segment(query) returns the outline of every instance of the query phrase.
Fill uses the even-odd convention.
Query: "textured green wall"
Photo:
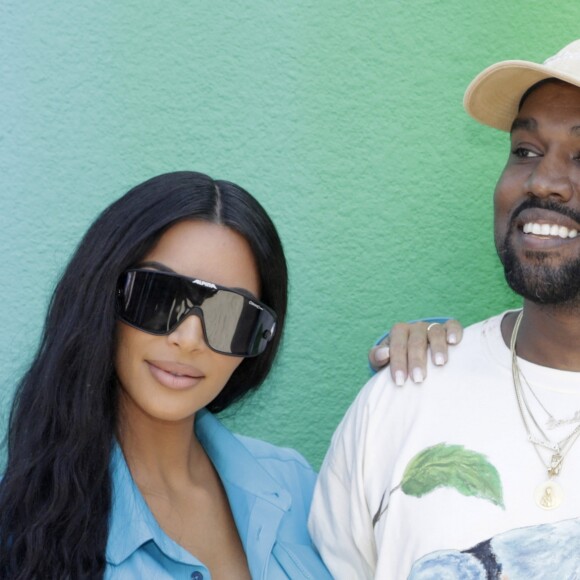
[[[579,0],[546,1],[378,0],[356,3],[351,0],[151,1],[4,0],[0,5],[0,243],[2,252],[0,368],[1,407],[5,418],[14,384],[34,348],[51,288],[77,241],[97,213],[131,186],[157,173],[191,168],[240,183],[260,199],[278,224],[291,265],[291,311],[283,352],[268,384],[227,419],[237,430],[299,449],[318,466],[336,423],[368,375],[365,359],[368,345],[394,320],[449,313],[469,323],[516,303],[505,286],[491,244],[491,193],[508,148],[505,135],[478,127],[461,111],[462,92],[475,73],[493,61],[513,57],[541,59],[578,36]]]

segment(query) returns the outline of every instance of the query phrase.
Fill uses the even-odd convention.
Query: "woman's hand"
[[[463,326],[456,320],[450,319],[443,322],[433,322],[421,321],[410,323],[398,323],[393,326],[388,335],[383,338],[380,343],[372,348],[369,353],[369,362],[372,368],[376,371],[390,364],[390,372],[396,384],[402,386],[409,375],[415,383],[422,383],[426,375],[427,353],[429,349],[434,365],[442,366],[448,362],[448,345],[456,345],[462,340]]]

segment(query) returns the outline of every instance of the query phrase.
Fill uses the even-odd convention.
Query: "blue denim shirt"
[[[276,447],[265,442],[232,434],[210,413],[201,410],[196,416],[196,434],[213,463],[223,483],[246,555],[253,580],[302,579],[322,580],[331,578],[311,542],[307,529],[307,519],[316,475],[303,458],[295,451]],[[105,576],[106,580],[155,580],[160,579],[208,580],[212,577],[205,565],[167,536],[158,524],[133,480],[120,447],[116,445],[112,457],[113,495],[109,534],[106,552],[107,566]]]

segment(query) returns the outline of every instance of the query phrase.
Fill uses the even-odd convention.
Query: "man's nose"
[[[575,189],[572,182],[570,173],[572,169],[569,162],[554,155],[546,154],[538,162],[528,177],[526,185],[529,194],[536,197],[545,198],[553,197],[558,198],[564,202],[570,200],[574,194]]]

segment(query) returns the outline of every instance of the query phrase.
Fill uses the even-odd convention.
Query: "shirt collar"
[[[106,560],[114,564],[119,564],[143,544],[154,538],[158,525],[132,478],[120,446],[116,443],[113,449],[111,460],[112,486],[112,497],[108,539],[106,553]]]
[[[233,508],[236,502],[231,499],[241,492],[247,494],[253,498],[258,497],[285,511],[289,509],[291,501],[291,496],[266,470],[239,438],[234,435],[214,416],[206,410],[202,410],[196,416],[196,434],[215,467],[230,499]]]
[[[195,428],[197,436],[216,469],[227,493],[238,530],[247,529],[252,509],[258,497],[281,511],[289,511],[291,504],[291,496],[262,466],[241,441],[226,428],[207,410],[197,412]],[[183,562],[183,550],[168,537],[159,526],[133,479],[120,446],[115,444],[111,458],[111,467],[113,490],[106,555],[107,562],[118,565],[145,543],[152,540],[170,557]],[[192,557],[189,563],[198,564],[198,560]]]

